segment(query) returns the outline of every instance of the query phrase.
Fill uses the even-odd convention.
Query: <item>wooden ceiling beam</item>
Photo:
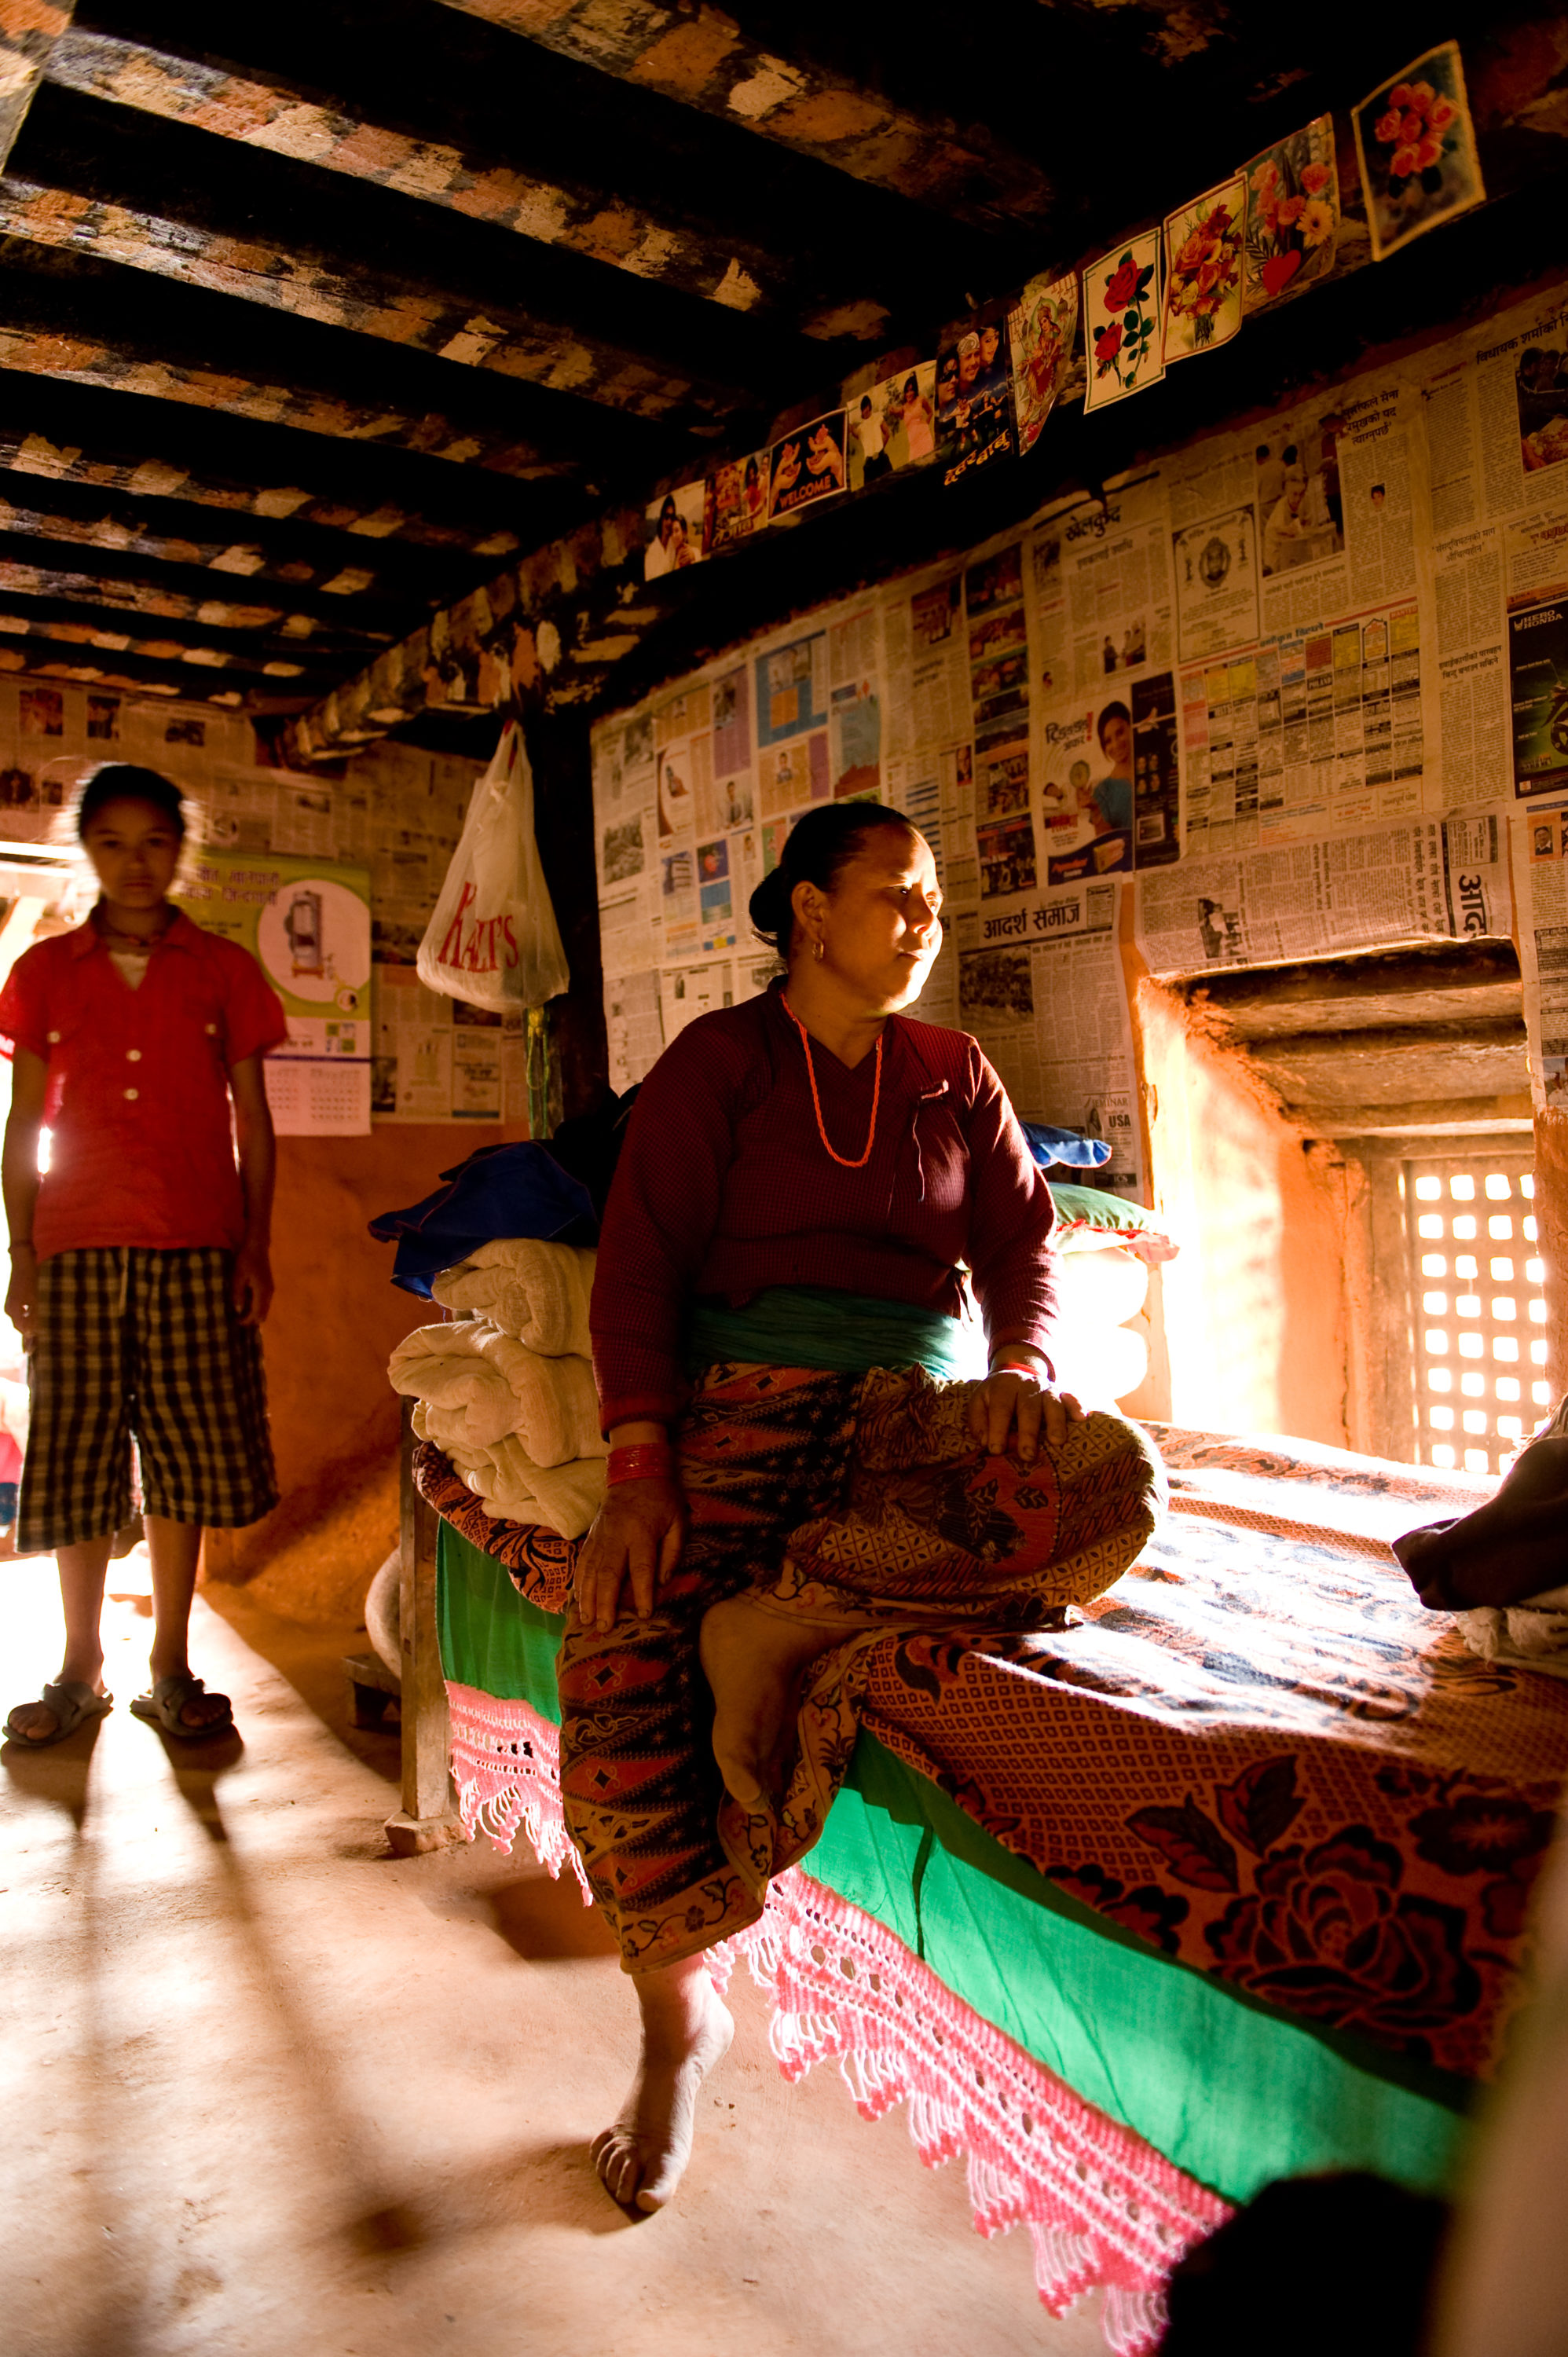
[[[294,654],[220,647],[199,638],[150,633],[116,627],[118,618],[106,614],[97,622],[49,612],[34,614],[6,601],[0,587],[0,637],[49,642],[65,660],[91,661],[93,651],[138,657],[159,664],[166,671],[190,675],[222,673],[228,683],[259,685],[264,681],[288,684],[290,693],[319,695],[326,682],[320,671]]]
[[[317,654],[360,662],[394,638],[392,630],[348,625],[345,616],[325,616],[319,602],[308,610],[282,601],[265,603],[232,594],[243,585],[224,584],[227,594],[215,594],[217,586],[203,583],[195,593],[177,587],[155,569],[105,554],[102,570],[91,572],[38,563],[26,543],[0,530],[0,595],[28,595],[120,609],[166,620],[195,623],[209,630],[276,634],[280,654],[308,643]]]
[[[345,101],[325,98],[278,79],[163,52],[142,43],[76,28],[55,41],[48,59],[48,79],[62,88],[400,193],[739,311],[789,304],[791,261],[736,234],[627,202],[585,181],[575,184],[508,166],[446,142],[423,139],[374,121]]]
[[[671,607],[702,577],[699,570],[663,581],[659,598],[642,596],[642,515],[639,508],[617,508],[543,547],[430,620],[286,726],[279,748],[291,766],[335,759],[433,707],[486,710],[509,693],[562,705],[586,700],[614,665],[639,649],[647,631],[667,622]]]
[[[323,548],[322,564],[343,565],[393,551],[428,565],[430,555],[503,559],[521,545],[518,530],[493,518],[498,483],[471,514],[421,500],[395,454],[384,458],[366,445],[339,448],[330,458],[333,491],[322,490],[323,455],[318,443],[293,444],[293,436],[274,428],[263,431],[212,413],[199,422],[182,411],[141,403],[134,436],[113,434],[103,401],[56,377],[45,396],[28,378],[7,378],[0,368],[0,472],[151,503],[177,528],[186,505],[232,519],[220,554],[231,546],[231,533],[267,534],[280,526]],[[45,495],[18,490],[14,497],[36,500]],[[211,532],[204,520],[187,530]]]
[[[253,594],[266,588],[296,604],[303,600],[318,619],[334,610],[324,599],[343,600],[333,619],[375,629],[377,614],[397,611],[399,589],[403,601],[420,595],[429,580],[415,586],[403,565],[392,569],[361,542],[358,546],[335,534],[317,550],[310,533],[256,534],[238,541],[228,533],[197,539],[188,532],[158,530],[147,512],[152,502],[135,503],[92,494],[67,510],[59,490],[28,494],[16,483],[9,499],[0,490],[0,533],[44,544],[38,561],[48,565],[55,547],[91,550],[98,561],[145,560],[165,570],[144,577],[187,583],[193,572],[214,571],[231,592],[243,580]]]
[[[315,381],[275,348],[260,350],[252,369],[231,349],[220,365],[199,356],[205,342],[192,289],[162,315],[143,301],[111,308],[129,315],[101,327],[93,323],[93,304],[81,299],[75,271],[55,287],[23,287],[20,272],[4,270],[5,263],[28,247],[20,240],[0,254],[5,293],[5,314],[0,318],[0,368],[93,389],[122,392],[330,438],[435,458],[457,467],[484,468],[522,482],[572,481],[581,476],[581,461],[486,419],[467,420],[399,398],[392,384],[380,401],[329,382]],[[63,258],[33,246],[46,260]]]
[[[374,270],[258,231],[247,235],[231,233],[156,210],[92,197],[9,171],[0,178],[0,235],[101,261],[446,361],[658,423],[714,431],[734,417],[767,404],[738,370],[733,382],[662,362],[587,328],[544,317],[501,296],[482,304],[436,285]]]
[[[70,28],[75,0],[0,0],[0,170],[4,167],[40,85],[57,41]]]
[[[956,125],[914,113],[824,67],[772,54],[706,0],[638,0],[634,7],[623,0],[446,0],[446,5],[599,70],[660,94],[950,217],[992,231],[1042,230],[1057,199],[1051,178],[1039,166],[997,140],[981,124]],[[912,37],[923,38],[917,17],[908,17]]]

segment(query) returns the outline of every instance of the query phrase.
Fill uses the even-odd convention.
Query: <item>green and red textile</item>
[[[645,1617],[627,1609],[607,1632],[568,1618],[557,1674],[563,1712],[561,1778],[568,1830],[630,1970],[703,1953],[758,1918],[768,1881],[814,1846],[853,1756],[865,1681],[888,1631],[911,1643],[945,1637],[955,1624],[1031,1630],[1110,1587],[1152,1533],[1164,1477],[1137,1428],[1103,1413],[1072,1424],[1028,1466],[977,1449],[967,1426],[974,1383],[933,1382],[921,1367],[854,1372],[719,1362],[703,1370],[675,1436],[691,1521],[680,1561]],[[778,1803],[746,1813],[725,1792],[712,1750],[712,1703],[696,1656],[704,1611],[744,1588],[769,1613],[802,1618],[842,1636],[814,1666],[799,1706],[796,1764]]]
[[[907,2093],[923,2151],[968,2150],[978,2219],[1029,2222],[1049,2305],[1089,2280],[1119,2286],[1112,2347],[1152,2347],[1155,2288],[1181,2247],[1212,2221],[1214,2194],[1240,2201],[1273,2176],[1364,2166],[1420,2187],[1450,2181],[1474,2079],[1488,2070],[1521,1988],[1527,1900],[1568,1770],[1568,1693],[1559,1683],[1469,1656],[1444,1619],[1423,1612],[1386,1551],[1398,1530],[1477,1501],[1460,1480],[1296,1443],[1226,1439],[1154,1426],[1176,1508],[1125,1578],[1062,1630],[1020,1637],[884,1638],[870,1649],[855,1756],[816,1849],[775,1886],[768,1917],[744,1941],[775,1999],[775,2045],[788,2069],[836,2051],[864,2109]],[[489,1520],[428,1448],[417,1478],[442,1513],[442,1640],[453,1703],[455,1766],[467,1819],[508,1843],[521,1823],[553,1867],[571,1855],[559,1810],[554,1668],[574,1548]],[[1014,2109],[999,2115],[951,2058],[989,2036],[1007,2060]]]

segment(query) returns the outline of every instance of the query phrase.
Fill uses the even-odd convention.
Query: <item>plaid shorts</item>
[[[38,1269],[38,1313],[31,1353],[32,1415],[22,1477],[16,1543],[19,1553],[45,1553],[114,1534],[133,1513],[132,1438],[139,1465],[142,1511],[177,1522],[222,1528],[244,1526],[277,1504],[259,1333],[237,1319],[229,1295],[233,1254],[220,1248],[93,1247],[68,1251],[43,1261]]]

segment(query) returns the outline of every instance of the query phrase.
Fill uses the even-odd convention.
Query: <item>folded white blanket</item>
[[[486,1318],[472,1318],[414,1330],[395,1347],[389,1363],[389,1378],[394,1390],[423,1401],[434,1420],[429,1436],[444,1448],[486,1448],[510,1434],[519,1437],[531,1458],[542,1467],[606,1455],[591,1364],[583,1357],[542,1357]]]
[[[431,1281],[433,1295],[446,1308],[483,1315],[532,1350],[547,1356],[573,1354],[589,1359],[588,1306],[596,1256],[595,1250],[527,1239],[496,1239]]]
[[[448,1447],[429,1426],[430,1410],[423,1403],[415,1407],[413,1419],[414,1432],[444,1448],[459,1475],[492,1517],[517,1523],[542,1524],[571,1539],[584,1534],[605,1498],[607,1468],[603,1458],[581,1459],[546,1469],[534,1463],[515,1437],[508,1437],[486,1448]]]
[[[520,1403],[504,1369],[484,1355],[482,1343],[500,1331],[480,1318],[420,1328],[403,1338],[394,1348],[387,1367],[392,1388],[440,1411],[448,1439],[462,1446],[485,1447],[517,1427]]]
[[[1480,1607],[1458,1613],[1455,1620],[1467,1648],[1483,1658],[1525,1666],[1561,1677],[1568,1677],[1568,1587],[1560,1587],[1506,1608]]]

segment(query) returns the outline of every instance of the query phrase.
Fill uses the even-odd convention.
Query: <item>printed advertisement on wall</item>
[[[275,1127],[281,1135],[354,1135],[371,1127],[371,877],[366,871],[328,863],[203,847],[190,854],[177,899],[196,922],[250,951],[283,1002],[290,1028],[286,1045],[265,1059],[265,1079]]]

